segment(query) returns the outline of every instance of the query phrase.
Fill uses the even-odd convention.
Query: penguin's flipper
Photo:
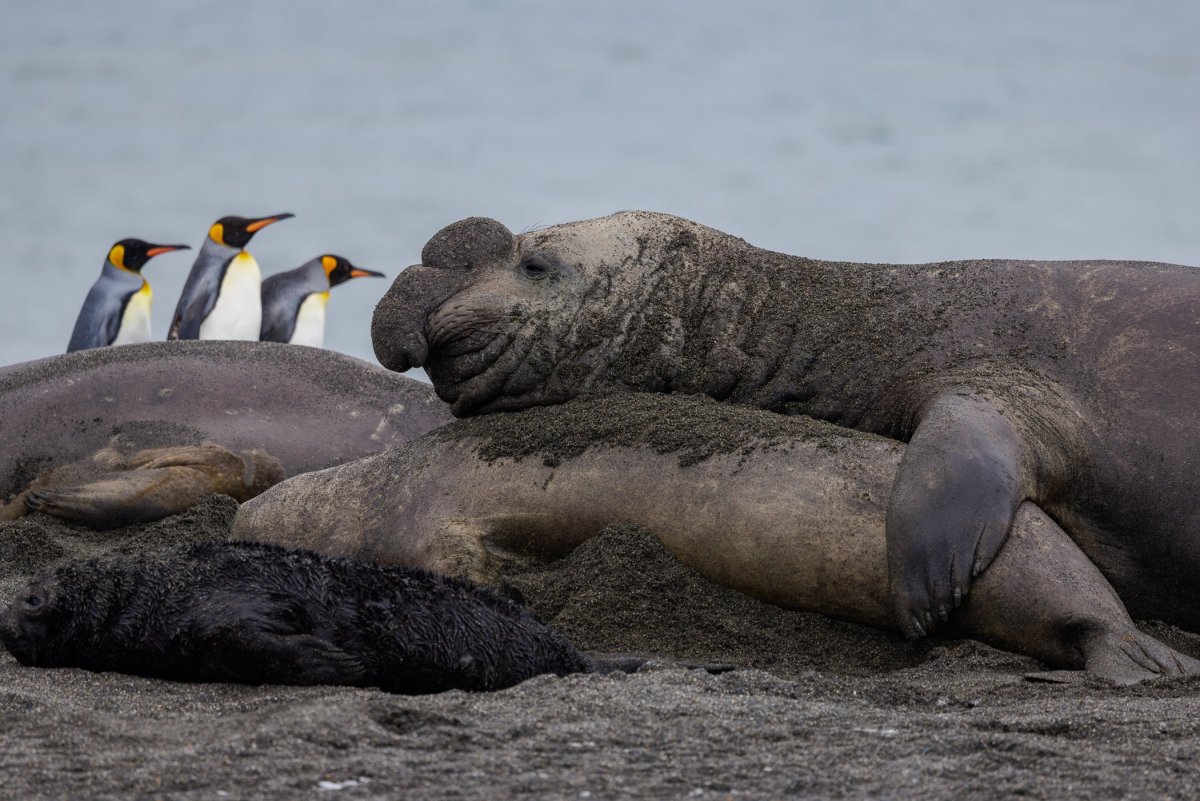
[[[40,512],[95,529],[106,529],[154,521],[189,508],[213,492],[211,478],[202,471],[183,467],[171,467],[116,473],[87,483],[33,490],[25,496],[25,505],[30,512]]]
[[[260,336],[260,341],[271,342],[288,343],[294,331],[296,315],[305,295],[301,292],[298,297],[288,298],[288,272],[271,276],[263,281],[261,291],[263,313]]]
[[[224,266],[190,274],[178,301],[168,334],[168,340],[185,339],[199,339],[201,325],[216,305],[228,260]]]
[[[273,317],[269,319],[266,315],[266,310],[264,307],[264,315],[259,340],[265,342],[289,343],[293,326],[289,326],[287,320],[283,320]]]
[[[107,346],[117,338],[123,313],[130,296],[129,294],[122,296],[104,292],[97,283],[89,292],[78,316],[67,349],[68,353],[76,351]]]
[[[217,291],[196,296],[185,309],[180,318],[173,322],[170,334],[170,339],[199,339],[201,326],[216,304],[218,298]]]

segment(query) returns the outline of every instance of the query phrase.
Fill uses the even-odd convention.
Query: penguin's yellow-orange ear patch
[[[109,261],[115,266],[121,269],[127,269],[124,264],[125,250],[123,245],[118,244],[112,247],[109,254]]]
[[[219,244],[225,244],[223,238],[223,225],[220,223],[214,223],[210,229],[209,236],[213,241]]]
[[[322,264],[327,276],[337,267],[337,260],[332,256],[327,255],[322,257]]]

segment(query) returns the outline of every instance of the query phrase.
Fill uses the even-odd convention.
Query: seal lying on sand
[[[89,459],[63,465],[39,476],[10,502],[0,506],[0,520],[15,520],[29,511],[38,511],[98,530],[154,521],[188,509],[210,495],[223,493],[242,503],[284,479],[283,466],[272,456],[256,448],[239,454],[213,443],[142,450],[124,454],[117,437],[110,445]]]
[[[236,451],[259,448],[279,459],[288,475],[320,468],[381,451],[419,435],[451,418],[428,386],[332,351],[270,343],[219,341],[183,341],[122,346],[74,353],[0,368],[0,499],[24,489],[36,475],[61,464],[87,458],[103,448],[115,432],[136,449],[195,444],[208,440]]]
[[[881,628],[895,629],[888,599],[884,527],[888,493],[906,447],[901,443],[800,417],[787,417],[695,397],[626,393],[512,414],[490,415],[453,423],[389,452],[287,480],[239,508],[230,536],[394,565],[411,565],[489,583],[517,564],[558,558],[611,523],[636,523],[652,531],[680,560],[707,578],[782,607],[814,611]],[[1120,682],[1197,672],[1200,664],[1139,632],[1105,578],[1046,514],[1028,502],[1020,508],[1011,537],[951,622],[953,632],[1027,654],[1056,666],[1078,668]]]
[[[890,495],[887,529],[890,586],[900,627],[911,636],[927,632],[961,601],[970,581],[998,552],[1024,499],[1033,500],[1057,521],[1097,564],[1139,616],[1181,619],[1200,629],[1200,475],[1194,464],[1200,429],[1194,406],[1200,371],[1200,271],[1189,267],[1133,262],[972,261],[919,265],[829,263],[764,251],[728,235],[670,215],[631,212],[514,235],[496,221],[471,217],[436,234],[422,252],[422,264],[402,272],[376,310],[372,338],[381,363],[398,371],[424,364],[440,394],[459,416],[547,404],[606,388],[695,393],[781,412],[804,414],[909,442]]]
[[[71,563],[30,584],[0,616],[0,641],[24,665],[115,671],[175,680],[375,686],[391,692],[417,694],[457,690],[502,690],[536,675],[637,669],[638,659],[596,660],[577,651],[565,638],[540,623],[519,605],[489,590],[415,569],[385,568],[258,544],[203,543],[136,555]]]

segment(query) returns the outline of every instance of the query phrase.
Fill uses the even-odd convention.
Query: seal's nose
[[[377,358],[383,366],[398,371],[424,365],[429,353],[427,322],[429,316],[467,283],[472,271],[509,260],[516,249],[516,241],[512,233],[500,223],[490,218],[472,217],[448,225],[433,236],[422,250],[422,263],[408,268],[399,274],[388,291],[376,306],[371,327],[373,345]]]
[[[376,307],[372,318],[371,331],[373,347],[377,358],[384,367],[399,372],[423,365],[428,355],[427,320],[430,314],[457,291],[467,273],[462,270],[432,269],[423,265],[415,265],[402,271]]]

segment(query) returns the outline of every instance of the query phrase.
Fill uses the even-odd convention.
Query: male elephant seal
[[[387,449],[451,419],[429,386],[332,351],[271,343],[193,341],[141,344],[84,351],[0,368],[0,500],[23,489],[35,476],[51,468],[91,456],[104,447],[115,432],[136,448],[194,445],[207,440],[237,451],[259,448],[279,459],[288,474],[317,469]]]
[[[515,603],[487,589],[413,569],[385,568],[258,544],[204,543],[149,553],[69,564],[29,584],[0,615],[0,641],[24,665],[114,671],[175,680],[375,686],[396,693],[418,694],[457,689],[482,691],[501,689],[542,673],[564,674],[636,667],[637,660],[605,661],[586,656]]]
[[[1200,629],[1196,576],[1200,571],[1200,417],[1194,409],[1200,384],[1200,270],[1181,266],[1133,262],[972,261],[917,265],[832,263],[768,252],[722,233],[671,215],[632,212],[515,235],[494,220],[471,218],[451,225],[429,240],[419,265],[402,272],[376,310],[372,337],[381,363],[398,371],[423,364],[457,416],[542,405],[607,388],[698,393],[779,412],[800,413],[910,443],[890,495],[887,529],[889,575],[897,619],[905,632],[916,637],[946,618],[1002,544],[1022,501],[1035,500],[1089,554],[1141,617],[1180,617]]]
[[[38,511],[98,530],[150,522],[187,510],[212,494],[223,494],[243,503],[283,479],[283,467],[276,458],[256,448],[238,454],[213,442],[124,452],[118,437],[89,459],[63,465],[37,477],[30,486],[6,504],[0,504],[0,521],[17,519],[30,511]]]
[[[637,523],[652,531],[679,559],[709,579],[782,607],[814,611],[885,629],[894,628],[888,597],[884,528],[888,494],[906,447],[899,442],[799,417],[787,417],[699,398],[646,394],[618,395],[456,422],[391,451],[285,481],[239,508],[231,536],[394,565],[410,565],[489,583],[517,563],[557,558],[612,523]],[[1108,582],[1045,513],[1029,502],[1019,508],[1013,532],[962,608],[950,618],[954,632],[1028,654],[1056,666],[1079,668],[1121,682],[1198,672],[1199,664],[1138,631]]]

